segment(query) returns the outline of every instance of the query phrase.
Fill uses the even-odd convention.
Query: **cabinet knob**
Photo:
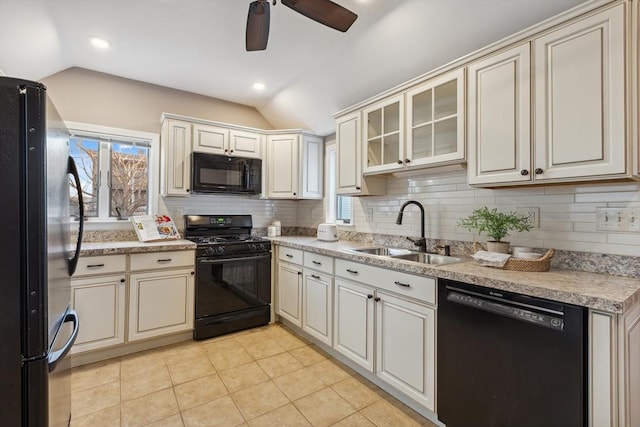
[[[372,299],[373,297],[373,295],[372,294],[368,294],[367,297],[368,299]]]
[[[525,169],[521,170],[520,174],[523,176],[527,176],[529,173],[529,171]]]
[[[125,279],[123,278],[121,278],[120,281],[120,283],[125,283]]]
[[[190,192],[190,190],[188,189],[184,190],[187,192]]]
[[[227,153],[228,151],[229,150],[225,149],[224,152]]]
[[[539,168],[536,168],[535,170],[535,174],[538,175],[542,174],[543,173],[543,169]]]
[[[195,272],[193,271],[190,272],[191,275],[195,275]]]
[[[361,190],[361,187],[360,186],[356,186],[355,189],[357,190]]]
[[[230,153],[233,153],[234,151],[235,150],[230,150]]]
[[[374,300],[376,302],[378,302],[382,299],[379,297],[375,297]]]
[[[298,193],[294,192],[293,195],[296,196],[297,194]]]
[[[300,272],[297,272],[298,275],[302,275],[303,273],[299,271]]]
[[[411,161],[411,160],[407,158],[406,160],[405,158],[405,163],[410,163]]]
[[[397,163],[401,165],[403,164],[403,161],[402,160],[398,160]]]

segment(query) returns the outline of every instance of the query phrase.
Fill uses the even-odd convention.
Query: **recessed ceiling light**
[[[254,83],[253,86],[254,89],[260,91],[265,89],[265,85],[262,83],[256,82],[258,83]]]
[[[95,47],[99,49],[105,49],[109,48],[110,44],[107,40],[97,37],[91,37],[90,40],[91,44]]]

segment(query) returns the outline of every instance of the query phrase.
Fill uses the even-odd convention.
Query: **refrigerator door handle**
[[[73,331],[67,342],[64,347],[58,350],[50,352],[48,358],[48,366],[49,372],[54,371],[59,361],[63,359],[69,351],[74,343],[77,337],[79,329],[79,320],[76,310],[69,309],[64,318],[62,323],[73,322]]]
[[[68,158],[68,173],[73,176],[78,196],[80,221],[79,224],[79,230],[76,245],[74,257],[69,260],[68,267],[69,275],[72,276],[75,272],[80,254],[81,244],[83,236],[84,226],[84,207],[81,184],[77,168],[75,162],[70,155]]]

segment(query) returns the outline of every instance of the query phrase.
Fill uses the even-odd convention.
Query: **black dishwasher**
[[[437,417],[448,427],[500,427],[504,426],[523,427],[577,427],[586,425],[587,374],[586,339],[587,312],[585,308],[454,281],[440,279],[438,293],[437,346]]]

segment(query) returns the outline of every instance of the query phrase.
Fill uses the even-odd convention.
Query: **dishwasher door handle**
[[[480,294],[451,287],[447,287],[447,293],[446,300],[451,303],[463,305],[467,306],[471,308],[507,317],[560,331],[564,331],[564,320],[563,313],[559,312],[555,315],[539,312],[542,311],[552,311],[541,307],[537,307],[503,299],[496,297],[486,297]],[[535,311],[530,309],[536,309],[541,311]]]

